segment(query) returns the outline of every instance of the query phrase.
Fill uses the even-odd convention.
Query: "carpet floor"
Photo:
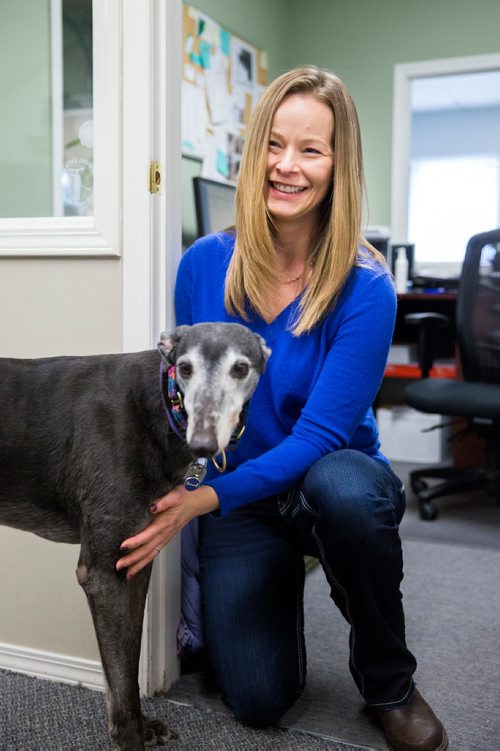
[[[495,751],[500,748],[500,693],[498,679],[500,672],[500,599],[497,592],[500,575],[500,510],[482,493],[464,495],[439,501],[440,515],[433,523],[420,520],[416,502],[409,491],[407,510],[401,526],[405,563],[405,576],[402,587],[407,626],[407,640],[418,661],[416,683],[445,725],[450,739],[450,751]],[[312,732],[381,750],[388,749],[382,730],[365,709],[348,670],[348,626],[329,598],[329,588],[319,565],[308,574],[305,595],[306,639],[308,658],[308,678],[304,695],[283,719],[283,726]],[[200,708],[211,708],[219,712],[227,712],[217,693],[208,689],[199,673],[182,676],[167,695]],[[412,465],[394,463],[395,470],[405,482]]]
[[[0,751],[110,751],[114,748],[107,739],[104,698],[101,693],[0,670]],[[195,708],[168,700],[165,695],[143,700],[143,710],[146,715],[163,720],[178,737],[163,747],[171,751],[291,751],[358,751],[361,747],[340,742],[302,731],[282,729],[256,730],[243,726],[231,717],[206,708]]]

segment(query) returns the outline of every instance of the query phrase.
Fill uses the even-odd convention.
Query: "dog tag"
[[[184,487],[188,490],[195,490],[200,486],[207,472],[207,459],[203,458],[200,458],[193,461],[189,466],[184,477]]]

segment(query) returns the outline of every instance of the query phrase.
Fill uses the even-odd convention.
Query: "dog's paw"
[[[151,718],[143,717],[142,721],[143,729],[143,733],[142,731],[144,746],[147,748],[166,744],[170,741],[175,740],[177,737],[175,733],[167,728],[161,721]]]

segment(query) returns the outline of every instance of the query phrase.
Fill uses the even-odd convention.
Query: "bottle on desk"
[[[397,294],[402,294],[407,292],[408,284],[408,277],[409,265],[406,253],[406,248],[400,246],[397,250],[397,254],[394,268],[395,276],[395,286]]]

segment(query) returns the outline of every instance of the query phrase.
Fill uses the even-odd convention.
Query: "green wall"
[[[353,95],[356,102],[362,127],[369,206],[369,223],[390,225],[390,211],[393,73],[395,64],[426,60],[500,52],[500,0],[310,0],[306,3],[292,0],[294,26],[301,31],[294,49],[298,53],[292,64],[307,61],[333,70],[341,76]]]
[[[369,207],[368,223],[390,225],[390,215],[393,70],[395,64],[425,60],[500,52],[500,0],[252,0],[196,0],[193,4],[236,33],[268,51],[270,67],[270,80],[281,72],[293,66],[310,63],[333,70],[341,76],[355,98],[362,126]],[[186,215],[183,225],[189,237],[194,231],[194,216],[190,178],[199,172],[199,163],[190,162],[185,170],[183,196]]]

